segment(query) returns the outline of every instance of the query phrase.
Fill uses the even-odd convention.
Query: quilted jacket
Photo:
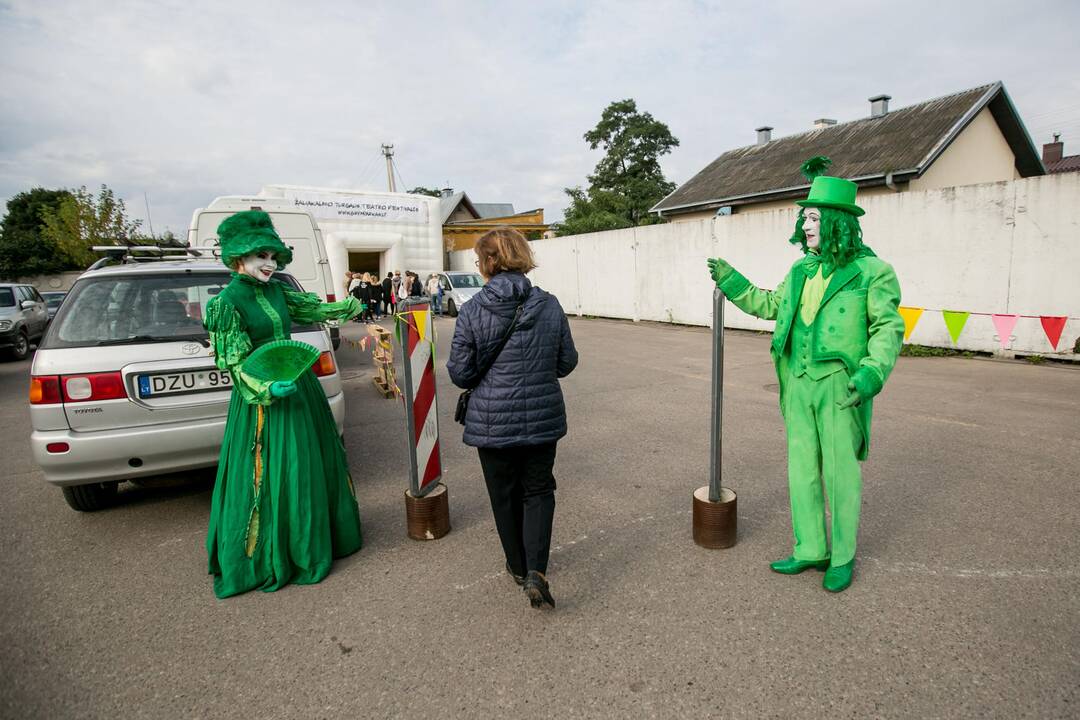
[[[447,366],[452,381],[460,388],[473,390],[467,412],[463,439],[466,444],[477,447],[498,448],[555,442],[567,433],[565,407],[559,381],[576,367],[578,358],[567,319],[556,297],[532,285],[524,275],[516,272],[504,272],[496,275],[460,310]],[[480,380],[480,372],[488,363],[513,319],[517,306],[523,302],[522,311],[513,334],[486,375]]]

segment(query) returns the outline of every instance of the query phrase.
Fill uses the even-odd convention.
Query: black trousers
[[[498,532],[508,564],[513,574],[523,576],[529,571],[547,572],[555,504],[556,482],[552,472],[556,454],[557,443],[553,442],[548,444],[505,448],[477,448]]]

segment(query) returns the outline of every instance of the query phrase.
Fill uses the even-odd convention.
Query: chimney
[[[882,117],[888,113],[888,102],[892,97],[888,95],[883,94],[869,98],[871,105],[871,117]]]
[[[835,125],[838,122],[834,119],[824,118],[820,118],[813,121],[813,125],[815,129],[821,129]]]
[[[756,129],[757,135],[757,145],[764,145],[771,141],[771,132],[774,128],[770,126],[762,126]]]
[[[449,197],[453,195],[453,189],[450,187],[445,187],[441,189],[441,197]]]
[[[1042,152],[1042,161],[1044,166],[1061,160],[1063,156],[1063,142],[1060,142],[1060,133],[1054,133],[1053,138],[1053,142],[1044,144]]]

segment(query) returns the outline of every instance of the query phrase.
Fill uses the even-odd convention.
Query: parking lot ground
[[[0,527],[0,716],[12,718],[629,717],[1076,717],[1080,703],[1080,533],[1077,522],[1080,451],[1080,367],[966,358],[902,358],[875,409],[874,445],[864,469],[864,501],[855,584],[839,596],[824,592],[817,571],[788,578],[770,573],[767,563],[790,552],[784,437],[766,335],[731,331],[727,337],[723,481],[739,494],[739,544],[728,550],[703,550],[690,537],[692,491],[708,481],[710,335],[706,329],[588,319],[570,321],[582,362],[564,384],[571,432],[559,445],[557,510],[550,579],[559,608],[536,612],[505,573],[475,451],[460,444],[461,427],[451,421],[456,393],[444,372],[454,321],[438,319],[438,392],[443,454],[453,530],[439,542],[413,542],[405,536],[406,449],[402,405],[379,397],[371,383],[371,358],[346,344],[338,353],[347,391],[346,443],[364,524],[366,547],[338,563],[322,584],[215,600],[206,570],[205,541],[210,485],[206,473],[122,489],[119,507],[89,515],[72,512],[31,463],[25,397],[29,362],[0,363],[0,456],[4,460]],[[358,338],[363,328],[351,323],[345,337]]]

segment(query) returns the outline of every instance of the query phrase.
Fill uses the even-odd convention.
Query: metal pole
[[[713,331],[711,415],[710,459],[709,502],[716,503],[721,501],[722,467],[722,431],[723,375],[724,313],[724,293],[717,287],[713,294]]]

